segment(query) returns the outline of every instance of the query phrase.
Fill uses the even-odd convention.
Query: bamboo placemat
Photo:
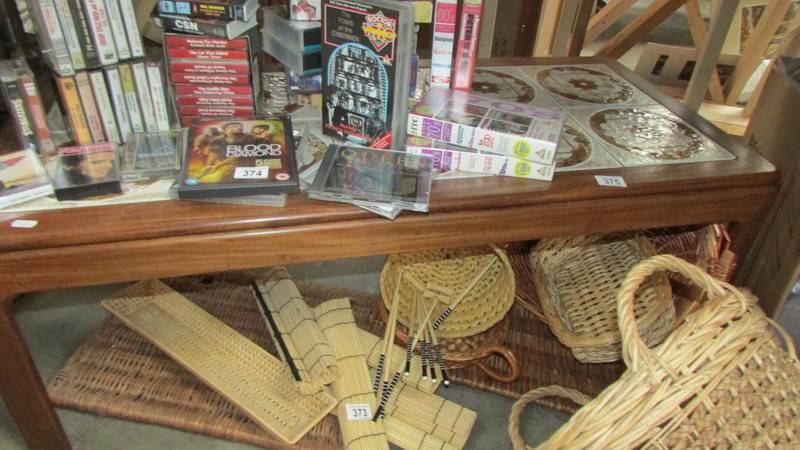
[[[141,422],[158,424],[270,448],[332,449],[341,447],[339,427],[334,417],[328,416],[293,447],[287,446],[252,422],[235,407],[115,318],[111,317],[77,349],[50,383],[48,389],[52,399],[57,405]],[[593,396],[619,377],[623,369],[621,364],[580,364],[552,335],[546,325],[521,307],[515,305],[510,312],[509,345],[519,356],[522,375],[516,383],[508,384],[494,382],[475,367],[452,371],[453,381],[513,398],[537,386],[559,384],[581,390]],[[257,276],[243,272],[165,279],[165,283],[257,344],[277,355],[270,337],[251,295],[250,284]],[[381,334],[384,326],[375,313],[374,302],[381,301],[379,297],[297,280],[296,285],[311,306],[332,298],[350,297],[357,324],[374,334]],[[543,399],[540,404],[571,413],[577,406],[555,399]]]

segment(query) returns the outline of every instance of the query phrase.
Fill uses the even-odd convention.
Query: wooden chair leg
[[[707,33],[706,26],[701,13],[699,0],[688,0],[684,7],[693,41],[699,54],[700,49],[707,41]],[[712,73],[708,91],[712,101],[719,103],[724,103],[724,96],[718,71],[714,68]]]
[[[638,1],[636,0],[614,0],[605,6],[590,19],[587,29],[585,39],[586,44],[593,42],[600,34],[612,25],[627,11]]]
[[[617,59],[621,57],[654,28],[683,5],[688,0],[654,0],[650,6],[617,34],[597,53],[597,56],[607,57]]]
[[[29,449],[34,450],[51,450],[70,449],[71,447],[64,430],[55,411],[11,311],[11,303],[13,296],[0,294],[0,356],[0,392]]]

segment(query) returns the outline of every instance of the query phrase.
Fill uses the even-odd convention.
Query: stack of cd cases
[[[420,212],[428,211],[434,173],[433,160],[430,156],[408,154],[403,152],[388,150],[376,150],[362,147],[329,145],[309,192],[309,198],[328,201],[348,203],[363,207],[365,202],[374,203],[377,208],[395,208]]]
[[[263,50],[285,65],[291,71],[300,75],[311,75],[320,73],[321,67],[321,23],[317,21],[292,21],[287,19],[288,13],[285,7],[263,8],[264,25],[263,30]]]

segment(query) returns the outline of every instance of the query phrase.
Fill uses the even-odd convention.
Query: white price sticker
[[[627,185],[623,177],[619,176],[602,176],[596,175],[595,177],[597,181],[598,185],[603,186],[623,188],[627,188]]]
[[[11,227],[18,228],[34,228],[38,225],[38,221],[34,220],[27,220],[17,219],[19,220],[15,220],[11,223]]]
[[[268,179],[268,167],[236,167],[234,175],[234,179]]]
[[[346,404],[345,407],[346,408],[347,420],[351,421],[364,420],[372,420],[373,417],[370,406],[369,404]]]

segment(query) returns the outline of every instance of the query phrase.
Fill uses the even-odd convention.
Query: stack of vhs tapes
[[[64,109],[72,132],[73,140],[80,145],[102,142],[124,143],[130,132],[151,132],[166,131],[170,129],[171,119],[164,87],[164,81],[160,62],[139,62],[125,63],[107,67],[102,70],[80,71],[75,76],[59,77],[56,81]]]
[[[233,39],[256,27],[257,23],[258,0],[183,0],[179,1],[163,0],[158,2],[158,5],[153,15],[154,24],[166,32],[211,36],[227,39]]]
[[[321,72],[321,22],[304,20],[289,20],[287,11],[285,7],[263,8],[263,50],[285,65],[288,70],[300,76],[317,74]]]
[[[13,60],[0,61],[0,89],[6,101],[6,105],[14,120],[20,148],[32,149],[43,155],[54,153],[55,149],[51,131],[46,119],[46,114],[38,88],[34,77],[24,58]]]
[[[39,0],[30,2],[32,16],[36,24],[41,51],[46,62],[61,76],[72,75],[79,70],[115,64],[121,61],[144,56],[144,48],[137,25],[133,0]]]
[[[217,117],[224,118],[247,117],[256,115],[255,98],[259,91],[258,50],[257,33],[251,32],[245,35],[232,39],[207,36],[195,36],[166,33],[164,39],[164,50],[174,90],[174,98],[182,126],[188,126],[195,117]]]

